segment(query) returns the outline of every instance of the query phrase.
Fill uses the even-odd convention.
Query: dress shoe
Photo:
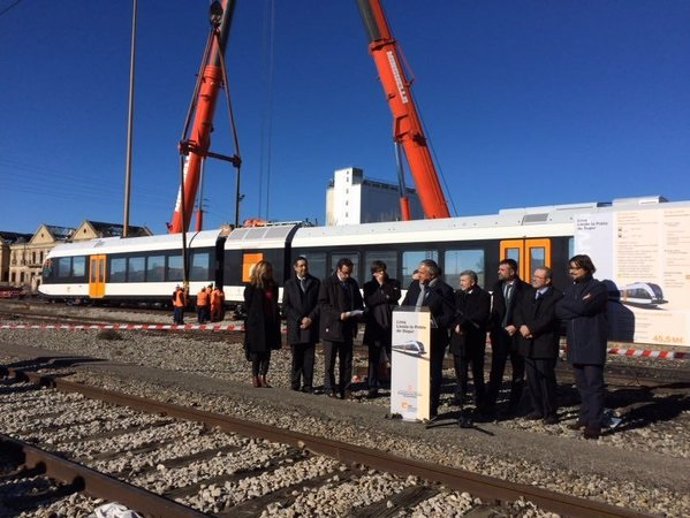
[[[601,429],[598,427],[586,427],[583,433],[583,437],[586,439],[591,439],[595,440],[599,438],[601,433]]]
[[[577,421],[568,425],[567,426],[568,429],[573,430],[578,430],[585,427],[586,423],[578,419]]]
[[[267,380],[266,376],[265,375],[261,377],[261,387],[268,388],[272,388],[272,387]]]
[[[253,375],[252,380],[253,387],[257,388],[261,387],[261,382],[259,377],[258,376],[254,376]]]
[[[543,419],[543,424],[548,425],[553,425],[558,424],[559,421],[557,416],[555,415],[549,415]]]
[[[301,391],[304,393],[312,394],[314,391],[314,389],[313,388],[309,386],[306,386],[301,389]]]
[[[528,414],[525,417],[526,420],[535,421],[543,419],[543,415],[541,413],[537,412],[532,412]]]
[[[324,393],[330,398],[337,398],[336,392],[333,390],[326,390]]]

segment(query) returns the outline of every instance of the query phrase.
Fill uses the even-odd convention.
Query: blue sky
[[[413,90],[458,215],[491,214],[502,208],[611,199],[659,193],[673,200],[690,200],[690,2],[658,0],[508,1],[388,1],[384,2],[391,26],[416,77]],[[324,222],[325,188],[335,169],[357,165],[371,178],[395,181],[391,115],[379,84],[355,1],[291,0],[238,0],[228,51],[228,65],[243,160],[242,219],[257,216],[283,220],[308,218]],[[0,230],[32,232],[42,223],[76,227],[84,218],[121,223],[123,211],[131,2],[23,0],[0,17]],[[179,179],[177,146],[207,34],[207,1],[143,0],[139,6],[132,224],[144,224],[161,234],[171,217]],[[234,172],[227,164],[209,163],[205,188],[208,229],[234,219]],[[212,150],[233,154],[224,102],[218,104]],[[273,95],[269,103],[266,22],[274,6]],[[270,174],[269,195],[259,185]],[[0,0],[0,12],[15,1]]]

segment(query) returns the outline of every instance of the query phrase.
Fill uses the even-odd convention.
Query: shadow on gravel
[[[619,410],[622,421],[620,425],[614,429],[608,431],[607,435],[635,429],[643,428],[653,423],[673,420],[685,411],[690,411],[690,397],[686,394],[670,394],[662,396],[655,396],[653,390],[646,388],[640,388],[634,389],[624,388],[608,392],[606,396],[606,407]]]
[[[44,356],[15,362],[0,367],[0,370],[4,375],[8,369],[20,369],[26,371],[37,371],[41,369],[54,369],[65,368],[84,364],[101,362],[106,361],[102,359],[80,356],[67,356],[53,357],[49,356],[43,357]]]

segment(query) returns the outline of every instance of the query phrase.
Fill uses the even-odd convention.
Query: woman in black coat
[[[592,277],[596,270],[589,256],[585,255],[576,255],[569,260],[569,273],[574,282],[565,290],[563,298],[556,305],[556,314],[566,324],[568,360],[575,372],[576,383],[581,399],[581,404],[578,421],[570,427],[576,429],[584,427],[584,438],[595,439],[600,436],[604,406],[604,383],[603,372],[607,351],[607,336],[608,328],[606,312],[608,293],[604,284]]]
[[[398,305],[398,301],[401,295],[400,285],[398,281],[388,277],[386,264],[381,261],[373,261],[371,268],[372,280],[364,284],[363,289],[365,306],[367,315],[363,343],[368,346],[369,354],[368,379],[369,390],[368,397],[372,398],[376,396],[380,384],[379,379],[379,370],[382,350],[386,350],[389,360],[391,353],[391,335],[392,329],[391,318],[394,307]]]
[[[252,382],[255,387],[270,387],[266,378],[270,362],[271,350],[281,348],[280,317],[278,303],[278,287],[273,278],[272,265],[267,261],[260,261],[252,268],[249,284],[245,287],[244,294],[246,313],[244,346],[247,357],[252,364]]]

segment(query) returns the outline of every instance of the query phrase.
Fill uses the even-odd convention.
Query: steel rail
[[[151,413],[159,413],[178,418],[199,422],[224,431],[250,437],[259,438],[309,450],[317,454],[328,456],[346,464],[359,464],[378,470],[404,476],[415,476],[428,481],[440,483],[449,488],[470,493],[490,503],[513,501],[521,497],[546,510],[570,517],[631,518],[644,517],[648,515],[607,504],[563,494],[528,485],[515,483],[455,468],[432,464],[389,454],[381,451],[235,418],[215,413],[193,409],[174,404],[161,402],[71,382],[61,379],[15,369],[4,368],[10,375],[36,384],[53,387],[65,392],[77,392],[86,397],[129,407]]]
[[[19,440],[0,433],[0,447],[4,452],[12,454],[29,470],[36,474],[43,474],[48,477],[70,485],[77,491],[83,492],[93,497],[118,502],[148,517],[175,518],[199,518],[207,515],[163,497],[68,460]]]

